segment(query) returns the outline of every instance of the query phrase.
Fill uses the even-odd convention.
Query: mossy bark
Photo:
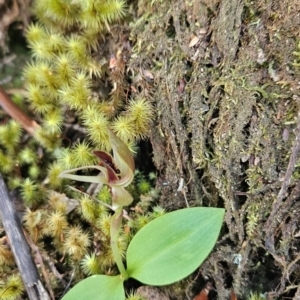
[[[159,202],[168,209],[177,209],[185,206],[185,195],[191,206],[221,206],[226,208],[225,224],[220,240],[212,254],[201,267],[202,275],[211,278],[215,285],[219,299],[228,299],[232,288],[239,298],[254,289],[277,297],[285,295],[292,297],[299,292],[298,240],[299,232],[299,213],[298,190],[299,167],[295,158],[292,167],[294,171],[283,198],[278,200],[278,193],[287,179],[285,175],[294,146],[297,142],[297,130],[299,103],[299,54],[297,48],[299,33],[299,3],[287,1],[224,1],[220,0],[158,1],[138,1],[138,18],[130,35],[135,45],[129,69],[134,70],[142,92],[156,106],[157,118],[151,132],[151,143],[153,147],[153,160],[159,172],[158,184],[162,194]]]

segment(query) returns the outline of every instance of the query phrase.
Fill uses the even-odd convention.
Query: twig
[[[0,85],[0,104],[6,113],[10,116],[24,128],[29,134],[33,136],[35,132],[39,127],[38,123],[31,119],[13,102],[3,88]]]
[[[67,284],[65,280],[63,279],[64,275],[60,274],[56,268],[55,265],[51,259],[47,254],[40,251],[42,257],[44,261],[47,261],[47,263],[49,266],[49,267],[54,275],[58,278],[65,288],[67,285]]]
[[[74,269],[71,275],[71,277],[68,284],[65,289],[63,293],[62,297],[66,294],[69,289],[75,275],[75,269]]]
[[[55,300],[55,297],[47,274],[45,266],[43,262],[43,259],[40,253],[39,249],[34,243],[31,238],[27,233],[25,230],[23,230],[25,237],[32,250],[35,255],[37,261],[40,265],[43,276],[48,290],[50,294],[52,300]]]
[[[289,186],[292,175],[293,172],[296,164],[300,149],[300,112],[298,115],[298,122],[296,130],[296,136],[289,161],[286,173],[280,190],[277,197],[277,201],[274,203],[281,201],[285,198],[287,190]],[[277,207],[274,205],[273,208]]]
[[[17,214],[15,209],[11,198],[3,179],[0,173],[0,216],[2,220],[3,226],[7,236],[10,243],[11,249],[14,255],[15,259],[17,265],[25,287],[27,292],[28,298],[31,300],[41,300],[39,299],[47,300],[51,300],[47,292],[44,288],[40,280],[38,272],[32,258],[30,254],[30,250],[25,238],[20,221]]]

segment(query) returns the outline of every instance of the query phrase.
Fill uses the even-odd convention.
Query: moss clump
[[[121,22],[127,11],[126,2],[121,0],[105,1],[95,0],[73,1],[51,0],[42,0],[33,2],[33,8],[37,21],[26,29],[28,45],[32,54],[32,61],[28,63],[24,69],[24,84],[26,91],[26,100],[20,106],[40,124],[35,129],[32,138],[24,134],[17,123],[3,118],[0,128],[0,172],[4,173],[10,187],[18,189],[21,194],[24,226],[40,249],[49,251],[50,261],[60,257],[65,269],[75,268],[75,281],[82,279],[84,274],[109,273],[115,273],[113,256],[110,249],[110,234],[108,224],[111,217],[106,208],[96,200],[86,195],[79,195],[66,187],[67,181],[57,177],[62,171],[72,168],[98,164],[98,159],[92,154],[94,150],[111,150],[107,128],[111,129],[135,152],[137,142],[148,135],[153,117],[152,103],[136,90],[132,93],[126,66],[130,51],[127,30],[119,32],[117,23]],[[104,185],[99,193],[98,198],[105,203],[111,203],[111,190]],[[120,250],[124,257],[128,241],[128,236],[122,235],[118,241]],[[53,287],[57,286],[57,279],[53,278]],[[85,190],[86,186],[78,186],[79,190]],[[12,271],[14,266],[4,266]],[[2,252],[7,256],[12,253]],[[82,268],[77,268],[80,261]]]
[[[87,130],[87,134],[95,147],[110,150],[107,131],[109,125],[125,143],[129,143],[146,136],[152,119],[152,106],[143,99],[131,100],[126,108],[123,104],[123,98],[126,81],[124,77],[125,61],[121,64],[120,52],[114,64],[108,65],[108,57],[104,54],[103,44],[100,46],[104,34],[110,30],[110,23],[117,21],[126,13],[125,1],[64,1],[52,0],[50,1],[37,1],[34,6],[39,22],[28,27],[27,36],[34,60],[25,69],[24,73],[28,95],[28,99],[33,110],[41,115],[43,134],[51,140],[55,139],[58,147],[60,139],[56,137],[60,136],[65,114],[69,109],[75,110]],[[111,96],[107,98],[99,97],[95,91],[101,89],[101,79],[102,74],[111,78]],[[37,134],[36,138],[46,147],[52,148],[55,146]],[[121,115],[118,115],[121,109]]]
[[[5,283],[2,285],[1,283],[0,294],[0,298],[4,300],[10,300],[20,298],[23,293],[25,289],[21,279],[20,276],[14,274],[5,279]]]

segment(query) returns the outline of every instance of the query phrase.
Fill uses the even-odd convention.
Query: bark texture
[[[239,298],[248,294],[251,290],[268,293],[268,297],[289,296],[296,300],[299,293],[299,180],[298,154],[299,116],[299,47],[298,43],[300,18],[298,13],[300,6],[298,1],[218,1],[138,1],[138,18],[130,37],[136,43],[129,68],[136,71],[136,82],[139,81],[142,93],[155,103],[157,115],[151,134],[154,164],[160,172],[158,184],[162,192],[161,204],[169,210],[185,206],[185,195],[190,205],[211,206],[226,206],[225,224],[219,241],[210,257],[201,267],[202,278],[207,277],[213,281],[220,299],[229,299],[232,289]]]

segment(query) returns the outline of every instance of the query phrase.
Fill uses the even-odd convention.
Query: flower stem
[[[110,230],[111,240],[111,246],[114,258],[123,280],[125,280],[129,277],[127,272],[125,269],[120,252],[118,248],[118,243],[117,245],[119,231],[121,227],[122,221],[123,211],[122,207],[119,207],[116,211],[112,218]]]

